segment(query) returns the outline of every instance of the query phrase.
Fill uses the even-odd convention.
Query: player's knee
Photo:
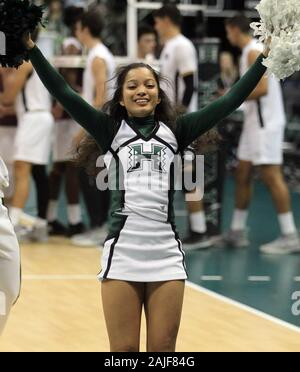
[[[237,184],[242,186],[245,185],[249,185],[251,182],[251,176],[246,172],[241,171],[236,173],[236,182]]]
[[[262,180],[267,187],[271,188],[275,188],[283,182],[283,178],[281,173],[277,172],[273,172],[270,170],[264,170],[261,174],[261,176]]]
[[[250,165],[243,163],[245,162],[240,162],[238,165],[238,166],[235,173],[235,178],[237,183],[243,185],[247,185],[251,184],[252,180],[252,166],[248,166]]]

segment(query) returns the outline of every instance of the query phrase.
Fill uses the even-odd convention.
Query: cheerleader
[[[149,65],[137,63],[126,66],[118,72],[116,89],[113,98],[106,105],[106,113],[96,110],[75,93],[45,58],[30,38],[26,37],[24,41],[29,52],[30,59],[41,80],[49,91],[75,120],[93,137],[102,153],[110,176],[121,180],[122,186],[111,191],[111,209],[112,215],[109,233],[105,242],[102,259],[102,270],[99,276],[102,282],[102,295],[104,312],[112,351],[139,351],[141,312],[144,305],[147,321],[147,351],[174,351],[180,322],[185,282],[187,275],[184,260],[184,255],[174,222],[173,199],[174,191],[172,174],[174,170],[173,164],[176,155],[237,108],[246,99],[267,70],[262,64],[263,55],[259,56],[256,62],[242,79],[224,96],[202,110],[175,118],[170,102],[161,88],[158,75]],[[87,153],[95,147],[89,140],[80,151],[81,156],[86,158]],[[150,175],[152,185],[163,184],[159,190],[147,187]]]

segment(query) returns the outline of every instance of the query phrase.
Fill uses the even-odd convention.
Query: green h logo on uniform
[[[161,173],[165,173],[166,157],[166,147],[154,144],[151,144],[152,148],[151,147],[151,152],[143,151],[143,144],[137,144],[129,146],[129,168],[127,172],[133,172],[143,170],[144,163],[147,161],[152,163],[152,171]]]

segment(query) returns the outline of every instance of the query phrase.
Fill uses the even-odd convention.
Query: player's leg
[[[69,225],[68,230],[68,236],[71,237],[77,234],[80,234],[84,232],[85,228],[82,222],[82,216],[80,203],[79,198],[80,188],[79,181],[79,177],[78,170],[72,162],[66,162],[65,191],[68,203],[68,221]]]
[[[10,215],[12,222],[14,226],[18,225],[19,221],[21,217],[22,209],[24,208],[29,195],[30,187],[31,163],[24,161],[15,161],[14,166],[15,185],[15,189],[14,194],[12,200],[12,205],[10,209]]]
[[[284,179],[282,169],[280,165],[263,165],[259,167],[262,180],[269,190],[271,194],[274,204],[278,214],[284,214],[290,212],[291,208],[291,203],[289,191],[286,183]]]
[[[84,199],[90,222],[90,229],[86,232],[81,234],[77,234],[72,237],[72,243],[77,246],[97,246],[103,243],[107,235],[107,230],[106,223],[108,214],[109,204],[109,195],[108,190],[103,191],[99,190],[96,184],[95,178],[88,175],[84,169],[79,170],[79,176],[80,188]]]
[[[137,283],[114,280],[104,280],[102,283],[102,299],[103,307],[109,339],[111,352],[139,352],[140,336],[141,315],[144,297],[144,283]]]
[[[174,352],[175,350],[177,336],[180,324],[182,310],[185,282],[183,281],[167,281],[169,282],[150,283],[146,283],[145,298],[145,310],[147,325],[147,352]]]
[[[38,213],[38,217],[45,220],[46,219],[49,197],[49,178],[47,174],[47,172],[46,165],[33,165],[32,168],[32,176],[34,180],[36,186],[37,200]]]
[[[230,230],[224,235],[222,242],[230,246],[237,247],[246,247],[249,243],[247,233],[246,225],[248,214],[248,208],[251,200],[252,194],[252,172],[253,166],[251,162],[249,161],[240,160],[237,167],[235,177],[236,184],[235,195],[235,207],[232,219],[231,224]]]
[[[278,215],[279,224],[281,229],[281,237],[273,242],[266,244],[261,247],[262,252],[272,254],[282,254],[296,252],[300,252],[300,243],[293,216],[291,209],[291,204],[289,191],[283,176],[281,165],[264,165],[259,167],[262,179],[270,192]]]
[[[184,156],[182,173],[183,189],[185,196],[189,219],[189,234],[182,242],[185,250],[197,249],[202,248],[206,248],[212,245],[211,241],[207,235],[207,229],[205,212],[202,198],[203,194],[198,184],[192,191],[191,187],[187,187],[188,184],[198,182],[199,175],[197,175],[197,163],[195,154],[193,148],[188,148]]]
[[[238,165],[235,172],[235,208],[233,214],[229,231],[224,235],[221,243],[233,247],[246,247],[249,243],[247,233],[246,225],[248,214],[248,209],[252,195],[252,182],[253,160],[253,153],[255,153],[255,149],[253,149],[255,142],[255,137],[257,133],[245,126],[240,137],[237,151]]]
[[[20,288],[20,255],[18,242],[12,225],[8,217],[7,209],[2,204],[1,198],[0,201],[0,334],[1,334],[7,321],[8,316],[11,309],[19,294]]]
[[[203,202],[202,200],[194,200],[197,198],[197,194],[201,194],[201,192],[197,189],[186,195],[187,199],[187,209],[189,214],[190,230],[189,236],[185,239],[182,240],[183,245],[185,250],[197,249],[202,248],[207,248],[211,246],[212,242],[207,233],[207,228],[206,219]]]
[[[235,191],[235,208],[242,211],[246,211],[248,208],[251,200],[252,194],[252,171],[253,167],[251,161],[246,161],[240,160],[237,167],[235,175],[236,188]]]
[[[66,227],[58,221],[58,202],[62,180],[65,172],[66,164],[65,162],[54,162],[52,169],[49,176],[49,200],[47,214],[47,219],[49,227],[49,235],[66,235]]]
[[[15,141],[15,151],[14,155],[15,165],[15,178],[16,182],[12,205],[10,209],[10,215],[14,226],[17,226],[17,235],[21,237],[19,230],[23,234],[21,225],[19,225],[22,214],[22,209],[24,208],[29,195],[31,170],[33,164],[42,165],[48,164],[50,154],[53,124],[53,117],[47,111],[43,112],[27,112],[19,119],[18,128]],[[31,238],[34,240],[45,240],[47,237],[47,224],[45,220],[35,219],[30,227],[31,231],[36,230]],[[29,234],[24,238],[29,238]]]

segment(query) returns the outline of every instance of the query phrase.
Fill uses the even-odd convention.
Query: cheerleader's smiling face
[[[129,70],[126,76],[122,89],[122,98],[120,101],[121,106],[125,107],[129,117],[144,117],[149,116],[154,114],[156,107],[161,101],[159,97],[159,87],[158,82],[156,78],[153,74],[151,70],[146,67],[140,67]]]

